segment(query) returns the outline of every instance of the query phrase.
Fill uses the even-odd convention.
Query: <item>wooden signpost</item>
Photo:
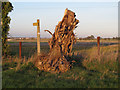
[[[33,26],[37,26],[37,54],[40,55],[40,28],[39,19],[37,19],[37,23],[33,23]]]

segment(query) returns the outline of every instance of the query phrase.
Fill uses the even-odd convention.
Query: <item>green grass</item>
[[[100,51],[100,58],[97,54],[97,47],[94,45],[93,47],[92,45],[87,47],[88,46],[79,46],[78,44],[78,47],[73,47],[73,53],[72,57],[68,57],[69,61],[71,60],[75,60],[77,62],[72,63],[72,68],[66,72],[64,73],[57,74],[53,74],[48,72],[38,70],[34,65],[32,62],[32,60],[34,60],[36,56],[32,55],[34,56],[28,57],[28,58],[26,62],[27,62],[27,63],[19,62],[20,61],[17,57],[13,57],[9,59],[9,58],[5,60],[9,62],[4,63],[2,67],[3,67],[3,71],[2,75],[3,75],[2,81],[3,79],[2,86],[4,88],[118,88],[118,47],[117,45],[107,46],[101,46]],[[48,52],[49,48],[48,46],[44,46],[44,43],[41,50]],[[30,46],[31,48],[27,47],[23,48],[29,53],[32,48],[34,46]],[[18,68],[18,64],[20,63],[20,65]],[[31,61],[29,62],[28,62],[27,61]],[[17,67],[18,69],[15,68]],[[28,52],[27,50],[28,48]]]
[[[29,65],[25,65],[21,67],[22,68],[17,71],[13,70],[15,69],[9,70],[5,70],[3,73],[3,82],[2,84],[3,88],[117,88],[118,86],[117,74],[116,76],[114,73],[110,73],[110,72],[104,75],[103,74],[99,72],[95,72],[88,70],[85,69],[81,67],[74,67],[70,70],[64,73],[58,74],[52,74],[48,72],[40,71],[31,63],[27,64]]]

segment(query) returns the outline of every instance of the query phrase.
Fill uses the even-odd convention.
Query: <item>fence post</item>
[[[19,42],[19,57],[21,60],[21,52],[22,46],[22,42]]]
[[[33,23],[33,26],[37,26],[37,54],[40,55],[40,26],[39,19],[37,19],[37,23]]]
[[[97,37],[97,41],[98,51],[98,55],[100,55],[100,37]]]

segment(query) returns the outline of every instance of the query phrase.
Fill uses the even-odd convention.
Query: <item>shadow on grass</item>
[[[79,67],[84,70],[87,70],[89,72],[98,72],[99,74],[99,71],[92,70],[88,70],[85,66],[82,65],[82,63],[85,59],[85,57],[84,57],[79,53],[75,54],[74,52],[72,55],[73,56],[66,56],[67,60],[69,61],[73,68],[74,67]]]

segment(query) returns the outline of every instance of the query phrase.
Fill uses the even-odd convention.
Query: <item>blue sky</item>
[[[33,26],[33,23],[37,21],[37,19],[40,19],[40,26],[41,38],[47,38],[52,36],[47,33],[43,31],[47,29],[50,30],[53,34],[56,25],[57,25],[59,21],[61,21],[64,14],[64,10],[67,8],[75,12],[76,14],[76,18],[81,22],[78,24],[78,28],[76,28],[74,32],[75,32],[77,37],[85,37],[89,35],[94,35],[95,37],[99,36],[104,37],[114,37],[118,36],[118,3],[116,2],[12,2],[14,9],[9,15],[11,17],[10,30],[10,35],[14,37],[36,37],[37,33],[37,27]]]
[[[116,2],[120,1],[120,0],[73,0],[75,1],[71,0],[10,0],[8,1],[15,2]]]

